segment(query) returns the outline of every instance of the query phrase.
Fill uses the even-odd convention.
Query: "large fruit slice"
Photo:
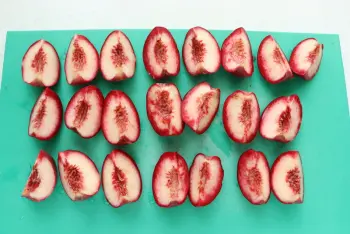
[[[223,124],[227,134],[234,141],[238,143],[250,143],[254,139],[257,134],[259,126],[260,118],[260,109],[258,101],[255,94],[253,92],[249,92],[238,90],[227,97],[224,103],[222,116],[223,120]]]
[[[198,84],[190,90],[188,92],[185,96],[182,103],[182,109],[181,113],[182,115],[182,119],[192,130],[198,134],[202,134],[208,129],[212,122],[218,110],[219,105],[220,101],[220,89],[216,88],[212,88],[209,83],[203,82]]]
[[[60,99],[58,95],[54,91],[49,88],[45,88],[41,94],[38,98],[35,104],[32,109],[29,122],[28,133],[30,136],[36,138],[40,140],[48,140],[52,138],[56,135],[60,128],[62,121],[62,104]]]
[[[87,83],[93,80],[96,76],[99,69],[99,56],[97,50],[89,40],[88,38],[82,35],[74,35],[71,41],[66,55],[65,64],[65,71],[66,77],[68,84],[75,85]]]
[[[221,50],[221,62],[223,66],[226,71],[231,73],[236,76],[241,77],[251,77],[254,71],[252,50],[249,38],[244,28],[240,27],[233,31],[224,41]]]
[[[132,101],[127,94],[121,91],[114,90],[108,93],[104,101],[103,113],[102,118],[102,131],[107,141],[111,144],[124,145],[133,143],[137,141],[140,135],[140,121],[138,113],[135,106]]]
[[[58,82],[60,75],[60,63],[58,55],[55,49],[52,44],[42,39],[35,42],[29,47],[24,56],[22,60],[22,77],[25,82],[31,85],[36,86],[44,86],[49,87],[53,86]]]
[[[238,162],[237,171],[237,178],[239,185],[241,191],[244,197],[251,203],[255,205],[259,205],[264,204],[269,200],[270,194],[270,186],[269,167],[268,162],[264,154],[261,152],[250,149],[241,155]]]
[[[91,85],[80,89],[73,95],[68,104],[65,113],[65,123],[68,128],[78,133],[81,137],[86,138],[90,138],[96,135],[100,129],[101,125],[102,112],[103,106],[103,95],[99,89],[95,86]]]
[[[147,115],[150,122],[152,126],[156,133],[162,136],[167,136],[180,135],[183,131],[184,127],[184,123],[181,117],[181,97],[179,92],[175,84],[171,83],[154,83],[149,89],[147,93],[146,99],[146,103]]]
[[[200,206],[205,206],[209,204],[216,198],[220,191],[222,187],[222,183],[224,175],[224,170],[223,170],[220,158],[217,156],[205,156],[204,154],[198,153],[194,159],[190,169],[190,181],[189,198],[193,206],[199,207]]]
[[[161,207],[171,207],[180,205],[184,203],[186,199],[189,189],[189,175],[188,168],[186,162],[183,157],[179,154],[175,152],[164,152],[161,156],[155,167],[153,174],[152,185],[153,192],[154,198],[157,204]]]
[[[311,80],[316,74],[319,68],[322,59],[323,51],[323,44],[321,44],[314,38],[307,38],[297,44],[293,50],[290,59],[289,63],[291,68],[294,73],[302,77],[306,80]]]
[[[129,203],[136,202],[139,198],[141,194],[142,190],[142,183],[139,169],[133,159],[126,153],[121,150],[114,150],[109,154],[107,155],[104,161],[102,169],[102,184],[105,196],[110,205],[116,208]]]
[[[180,70],[180,57],[178,48],[176,43],[172,35],[169,30],[163,27],[158,26],[153,29],[148,36],[145,42],[143,50],[143,60],[145,68],[151,77],[156,80],[161,79],[166,77],[177,76]]]
[[[66,193],[72,201],[80,200],[84,200],[89,198],[97,193],[100,187],[101,180],[100,175],[96,166],[92,160],[88,156],[81,152],[73,150],[67,150],[58,153],[58,165],[60,174],[60,178],[64,189]]]
[[[269,140],[273,140],[286,143],[292,141],[297,135],[299,131],[301,125],[302,119],[302,106],[299,97],[296,95],[292,95],[290,96],[282,96],[272,101],[265,109],[261,117],[260,128],[260,134],[265,138]]]
[[[34,164],[30,175],[26,183],[25,187],[23,191],[22,196],[27,198],[33,201],[39,202],[44,200],[50,196],[54,190],[56,185],[57,177],[56,165],[53,159],[49,154],[42,150],[41,149]]]
[[[271,184],[272,190],[277,199],[281,202],[285,204],[302,203],[304,198],[304,192],[303,171],[299,151],[289,151],[280,155],[275,161],[271,169]]]
[[[186,35],[182,50],[182,54],[184,63],[187,71],[190,75],[194,76],[202,74],[210,74],[214,73],[219,70],[220,66],[220,48],[216,40],[212,34],[207,30],[201,27],[194,27],[189,30]]]
[[[100,56],[100,66],[102,74],[105,80],[110,81],[119,81],[131,78],[134,76],[136,64],[136,57],[131,43],[127,36],[121,31],[115,30],[108,35],[101,49]]]
[[[276,84],[291,78],[294,77],[290,67],[285,55],[279,45],[271,35],[269,35],[263,39],[260,45],[258,50],[257,61],[259,70],[263,78],[268,82],[272,84]]]

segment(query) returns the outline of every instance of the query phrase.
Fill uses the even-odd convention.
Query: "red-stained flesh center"
[[[33,120],[34,126],[34,128],[40,128],[43,119],[46,114],[46,97],[42,100],[41,100],[39,104],[40,106]]]
[[[313,63],[315,61],[316,57],[319,53],[321,48],[321,46],[317,45],[319,46],[314,47],[316,48],[314,49],[309,53],[308,58],[307,58],[310,63]]]
[[[247,55],[244,49],[244,44],[242,39],[237,39],[239,40],[234,41],[230,50],[230,55],[235,61],[236,62],[241,64],[244,63],[245,60]]]
[[[273,51],[273,61],[278,64],[282,64],[283,62],[283,58],[281,50],[277,47],[275,47],[275,49]]]
[[[47,56],[42,47],[38,50],[38,51],[34,57],[34,59],[32,60],[31,67],[36,71],[34,72],[39,73],[43,72],[44,68],[47,63]]]
[[[87,119],[89,110],[91,107],[86,100],[82,99],[84,100],[80,100],[75,108],[75,111],[76,115],[73,123],[76,128],[79,128],[84,122]]]
[[[65,178],[68,183],[69,186],[73,192],[78,193],[83,187],[83,176],[79,169],[76,165],[71,165],[65,162],[64,167]]]
[[[115,190],[119,192],[121,196],[125,196],[128,194],[127,185],[127,178],[122,170],[116,166],[114,166],[114,170],[112,174],[112,182]]]
[[[166,173],[167,182],[166,186],[169,188],[170,192],[170,197],[173,199],[177,199],[179,190],[180,183],[179,178],[179,174],[178,170],[174,167],[172,167],[172,169]]]
[[[163,122],[165,123],[169,123],[171,119],[172,109],[172,102],[173,102],[170,98],[170,93],[167,91],[163,90],[158,94],[155,105],[158,112],[161,117]]]
[[[295,194],[300,194],[300,182],[301,178],[300,177],[300,172],[299,168],[295,167],[294,169],[288,171],[286,177],[286,182],[287,182],[289,186]]]
[[[36,166],[34,166],[31,174],[29,178],[29,180],[26,188],[28,192],[32,192],[36,190],[39,186],[41,182],[41,179],[40,179],[38,170]]]
[[[242,107],[241,116],[240,114],[239,119],[242,124],[245,128],[247,130],[249,130],[252,124],[252,113],[251,109],[252,105],[252,101],[250,100],[244,100]]]
[[[209,112],[209,104],[211,97],[212,99],[213,93],[206,93],[198,98],[197,101],[199,114],[199,118],[200,118],[208,114]]]
[[[198,189],[200,193],[204,193],[205,186],[210,178],[210,173],[209,164],[208,162],[204,162],[200,170],[200,181],[198,187]]]
[[[254,167],[250,168],[246,173],[246,177],[247,181],[250,191],[254,192],[258,197],[262,192],[262,178],[261,173],[257,168],[255,165]]]
[[[192,38],[192,58],[195,63],[202,63],[204,61],[204,57],[206,52],[206,49],[204,44],[201,40],[197,40],[196,36]]]
[[[83,48],[77,43],[79,42],[74,42],[73,44],[74,48],[73,52],[72,61],[76,70],[80,71],[83,70],[84,67],[87,62],[86,59],[86,55]]]
[[[154,48],[154,52],[157,63],[162,64],[166,64],[167,62],[167,46],[163,43],[161,39],[159,37],[156,42]]]
[[[114,111],[115,115],[115,121],[120,130],[121,133],[125,132],[127,130],[128,122],[128,114],[126,110],[126,107],[122,106],[123,105],[118,105],[115,109]]]
[[[118,42],[117,44],[113,46],[111,53],[111,59],[115,67],[120,67],[124,64],[127,63],[128,59],[124,52],[124,50],[123,46],[121,42]]]
[[[286,109],[286,110],[282,112],[280,116],[278,121],[279,131],[283,133],[288,131],[290,127],[291,123],[291,109],[288,105]]]

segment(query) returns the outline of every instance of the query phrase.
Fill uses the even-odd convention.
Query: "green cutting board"
[[[64,192],[60,180],[51,196],[43,202],[35,203],[21,197],[21,193],[40,148],[46,150],[57,160],[57,152],[69,149],[79,150],[89,155],[100,170],[105,156],[116,147],[109,144],[104,138],[101,132],[92,139],[82,139],[63,124],[58,135],[52,141],[44,142],[31,138],[26,134],[31,109],[42,89],[25,84],[21,77],[21,62],[23,54],[34,41],[42,38],[51,42],[57,50],[63,67],[65,56],[70,40],[75,33],[85,34],[99,51],[104,40],[111,30],[76,30],[74,31],[54,31],[8,32],[7,37],[0,100],[0,233],[5,234],[33,233],[37,234],[120,233],[228,233],[350,233],[349,211],[350,177],[348,148],[350,144],[350,125],[344,75],[338,35],[325,35],[285,33],[272,33],[288,57],[296,43],[307,37],[315,37],[324,44],[324,55],[320,69],[313,81],[306,81],[296,78],[277,85],[271,85],[264,81],[260,75],[255,61],[255,71],[253,77],[246,79],[240,79],[232,76],[221,69],[216,74],[198,77],[190,77],[181,63],[181,74],[164,82],[174,82],[178,87],[182,96],[197,83],[207,80],[213,86],[221,89],[221,101],[219,111],[211,126],[204,135],[196,135],[187,126],[182,136],[172,137],[160,137],[153,130],[147,118],[145,98],[148,87],[155,82],[146,73],[142,60],[142,52],[143,44],[150,30],[124,30],[133,44],[137,59],[137,69],[133,79],[117,83],[110,83],[103,80],[100,75],[92,83],[98,86],[105,96],[111,89],[124,90],[135,103],[141,119],[141,135],[137,143],[120,148],[131,154],[139,166],[143,182],[143,192],[138,202],[115,209],[109,206],[104,197],[102,188],[97,195],[85,201],[72,202]],[[232,142],[226,135],[221,120],[223,103],[227,96],[237,89],[252,91],[256,93],[262,111],[271,100],[282,95],[298,94],[303,104],[303,120],[299,134],[293,142],[284,144],[264,140],[259,134],[251,144],[242,145]],[[209,155],[217,155],[221,158],[225,173],[222,190],[214,202],[207,207],[199,208],[193,207],[188,200],[181,206],[168,209],[158,207],[153,200],[151,183],[153,168],[163,151],[178,151],[190,165],[195,155],[200,152]],[[305,178],[305,202],[300,205],[282,205],[272,194],[268,204],[260,206],[253,206],[241,195],[236,178],[236,169],[239,156],[249,148],[265,152],[271,167],[275,158],[281,153],[288,150],[299,150],[301,154]],[[65,108],[72,94],[81,87],[73,87],[67,84],[62,68],[61,79],[54,89],[60,96]],[[255,56],[261,40],[271,32],[248,32]],[[180,50],[187,30],[171,30]],[[220,45],[230,32],[211,30]]]

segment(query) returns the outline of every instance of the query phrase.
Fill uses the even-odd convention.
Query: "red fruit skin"
[[[176,43],[171,33],[167,28],[159,26],[153,28],[149,35],[147,36],[143,49],[143,60],[145,68],[149,75],[155,80],[159,80],[164,78],[169,77],[177,76],[180,70],[180,57],[178,48]],[[178,62],[177,64],[177,68],[175,73],[171,74],[163,70],[163,73],[160,75],[156,75],[151,64],[147,55],[147,52],[146,47],[155,36],[162,33],[167,34],[171,40],[167,43],[170,43],[171,47],[175,49],[176,53],[176,57],[170,59],[174,59]]]
[[[44,92],[46,96],[53,98],[59,105],[58,104],[59,110],[58,108],[59,116],[59,123],[54,130],[48,137],[44,137],[38,136],[35,134],[29,134],[29,125],[28,128],[28,135],[37,139],[40,140],[44,141],[49,140],[55,136],[58,132],[61,126],[62,122],[62,116],[63,110],[62,103],[59,97],[54,91],[47,87],[48,88],[45,88],[43,92]],[[32,116],[36,103],[35,103],[31,111],[31,115],[29,116]]]

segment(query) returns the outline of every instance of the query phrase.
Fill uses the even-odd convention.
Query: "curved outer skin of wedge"
[[[224,41],[221,50],[221,61],[222,65],[226,71],[231,73],[236,76],[241,77],[251,77],[254,71],[253,58],[251,46],[249,38],[244,28],[240,27],[233,31]]]
[[[45,88],[44,90],[38,98],[32,109],[29,122],[28,132],[29,136],[36,138],[40,140],[49,140],[55,136],[58,132],[61,126],[62,122],[62,104],[60,99],[58,95],[54,91],[49,88]]]
[[[108,35],[101,49],[100,54],[100,66],[102,74],[105,80],[110,81],[119,81],[131,78],[133,77],[135,72],[136,66],[136,57],[131,43],[127,36],[121,31],[115,30]]]
[[[24,56],[22,60],[22,79],[27,83],[34,86],[42,86],[49,87],[53,86],[58,82],[60,75],[60,63],[58,55],[55,49],[52,44],[42,39],[35,42],[29,47]]]
[[[315,38],[307,38],[298,43],[293,50],[289,61],[292,71],[306,80],[310,80],[314,78],[319,68],[322,58],[324,45],[319,43]]]
[[[161,136],[170,136],[179,135],[183,132],[184,128],[184,123],[181,117],[181,104],[182,100],[178,88],[172,83],[154,83],[148,90],[146,97],[146,103],[147,115],[150,122],[155,132]]]
[[[168,77],[177,76],[180,70],[180,57],[178,48],[176,43],[172,35],[169,30],[163,27],[157,26],[151,31],[146,40],[143,49],[143,60],[145,68],[148,73],[153,79],[157,80]]]
[[[268,82],[272,84],[276,84],[292,78],[293,74],[290,67],[287,59],[285,55],[280,47],[274,38],[270,35],[263,39],[259,47],[258,51],[257,60],[258,66],[260,73],[264,79]]]

